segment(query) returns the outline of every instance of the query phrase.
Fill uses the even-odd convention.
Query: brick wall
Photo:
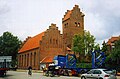
[[[79,7],[77,6],[79,5],[75,5],[75,8],[74,6],[72,10],[67,10],[67,11],[62,19],[63,34],[63,37],[67,46],[71,48],[72,43],[72,39],[75,34],[81,34],[82,36],[84,29],[84,14],[81,12]]]
[[[29,67],[27,66],[32,66],[33,69],[39,69],[39,48],[38,48],[36,49],[35,49],[28,51],[18,54],[18,68],[22,69],[26,69]]]
[[[40,60],[41,60],[47,56],[53,57],[59,54],[65,54],[64,51],[63,37],[62,36],[60,33],[60,32],[56,26],[55,24],[51,24],[51,26],[49,26],[49,29],[47,29],[43,38],[41,42],[40,43]]]

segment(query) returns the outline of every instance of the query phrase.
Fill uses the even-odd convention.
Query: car
[[[115,70],[101,69],[92,69],[86,73],[81,75],[81,79],[117,79]]]

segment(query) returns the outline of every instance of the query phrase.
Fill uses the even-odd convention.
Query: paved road
[[[0,79],[80,79],[80,77],[72,77],[64,76],[56,77],[58,76],[54,77],[47,77],[42,75],[44,74],[40,73],[33,73],[32,76],[28,76],[27,73],[28,72],[20,72],[12,71],[8,71],[7,76],[5,77],[0,77]],[[119,79],[120,79],[120,77],[118,78]]]
[[[54,77],[49,77],[43,76],[43,73],[33,73],[32,76],[28,76],[27,72],[19,72],[13,71],[9,71],[8,70],[7,75],[6,77],[0,77],[0,79],[80,79],[80,77],[70,77],[64,76],[56,77],[58,76]]]

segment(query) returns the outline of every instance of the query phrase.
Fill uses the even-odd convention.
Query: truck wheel
[[[82,79],[86,79],[83,75],[81,78]]]

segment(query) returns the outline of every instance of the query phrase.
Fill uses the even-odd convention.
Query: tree
[[[12,33],[11,33],[7,31],[8,32],[4,32],[2,36],[0,36],[0,56],[12,56],[12,60],[16,60],[16,55],[17,57],[18,50],[20,46],[21,42],[18,38],[17,36],[13,36]]]
[[[91,35],[89,31],[85,31],[84,34],[84,38],[85,48],[85,52],[86,54],[90,52],[90,51],[94,49],[95,45],[95,37],[92,35]]]
[[[78,53],[79,55],[79,61],[80,59],[80,53],[83,54],[84,52],[85,46],[83,36],[79,35],[81,34],[76,34],[76,36],[75,34],[73,38],[72,51],[74,51],[74,53]]]
[[[100,46],[101,45],[97,44],[94,46],[94,50],[100,50]]]
[[[106,61],[107,66],[112,67],[117,67],[115,68],[119,67],[120,61],[120,40],[119,40],[115,42],[115,47],[112,51],[112,53],[107,56]]]
[[[105,41],[103,41],[102,48],[102,52],[105,52],[105,55],[108,51],[107,44],[106,45]]]
[[[112,52],[112,56],[111,54],[113,61],[116,61],[115,64],[118,65],[120,64],[120,40],[119,40],[115,42],[115,47]]]
[[[82,35],[78,34],[74,35],[73,39],[72,50],[73,52],[74,50],[74,52],[79,54],[79,58],[80,58],[80,54],[86,54],[95,48],[95,39],[93,35],[91,35],[89,31],[84,31],[84,35]],[[98,46],[97,44],[96,48]]]

